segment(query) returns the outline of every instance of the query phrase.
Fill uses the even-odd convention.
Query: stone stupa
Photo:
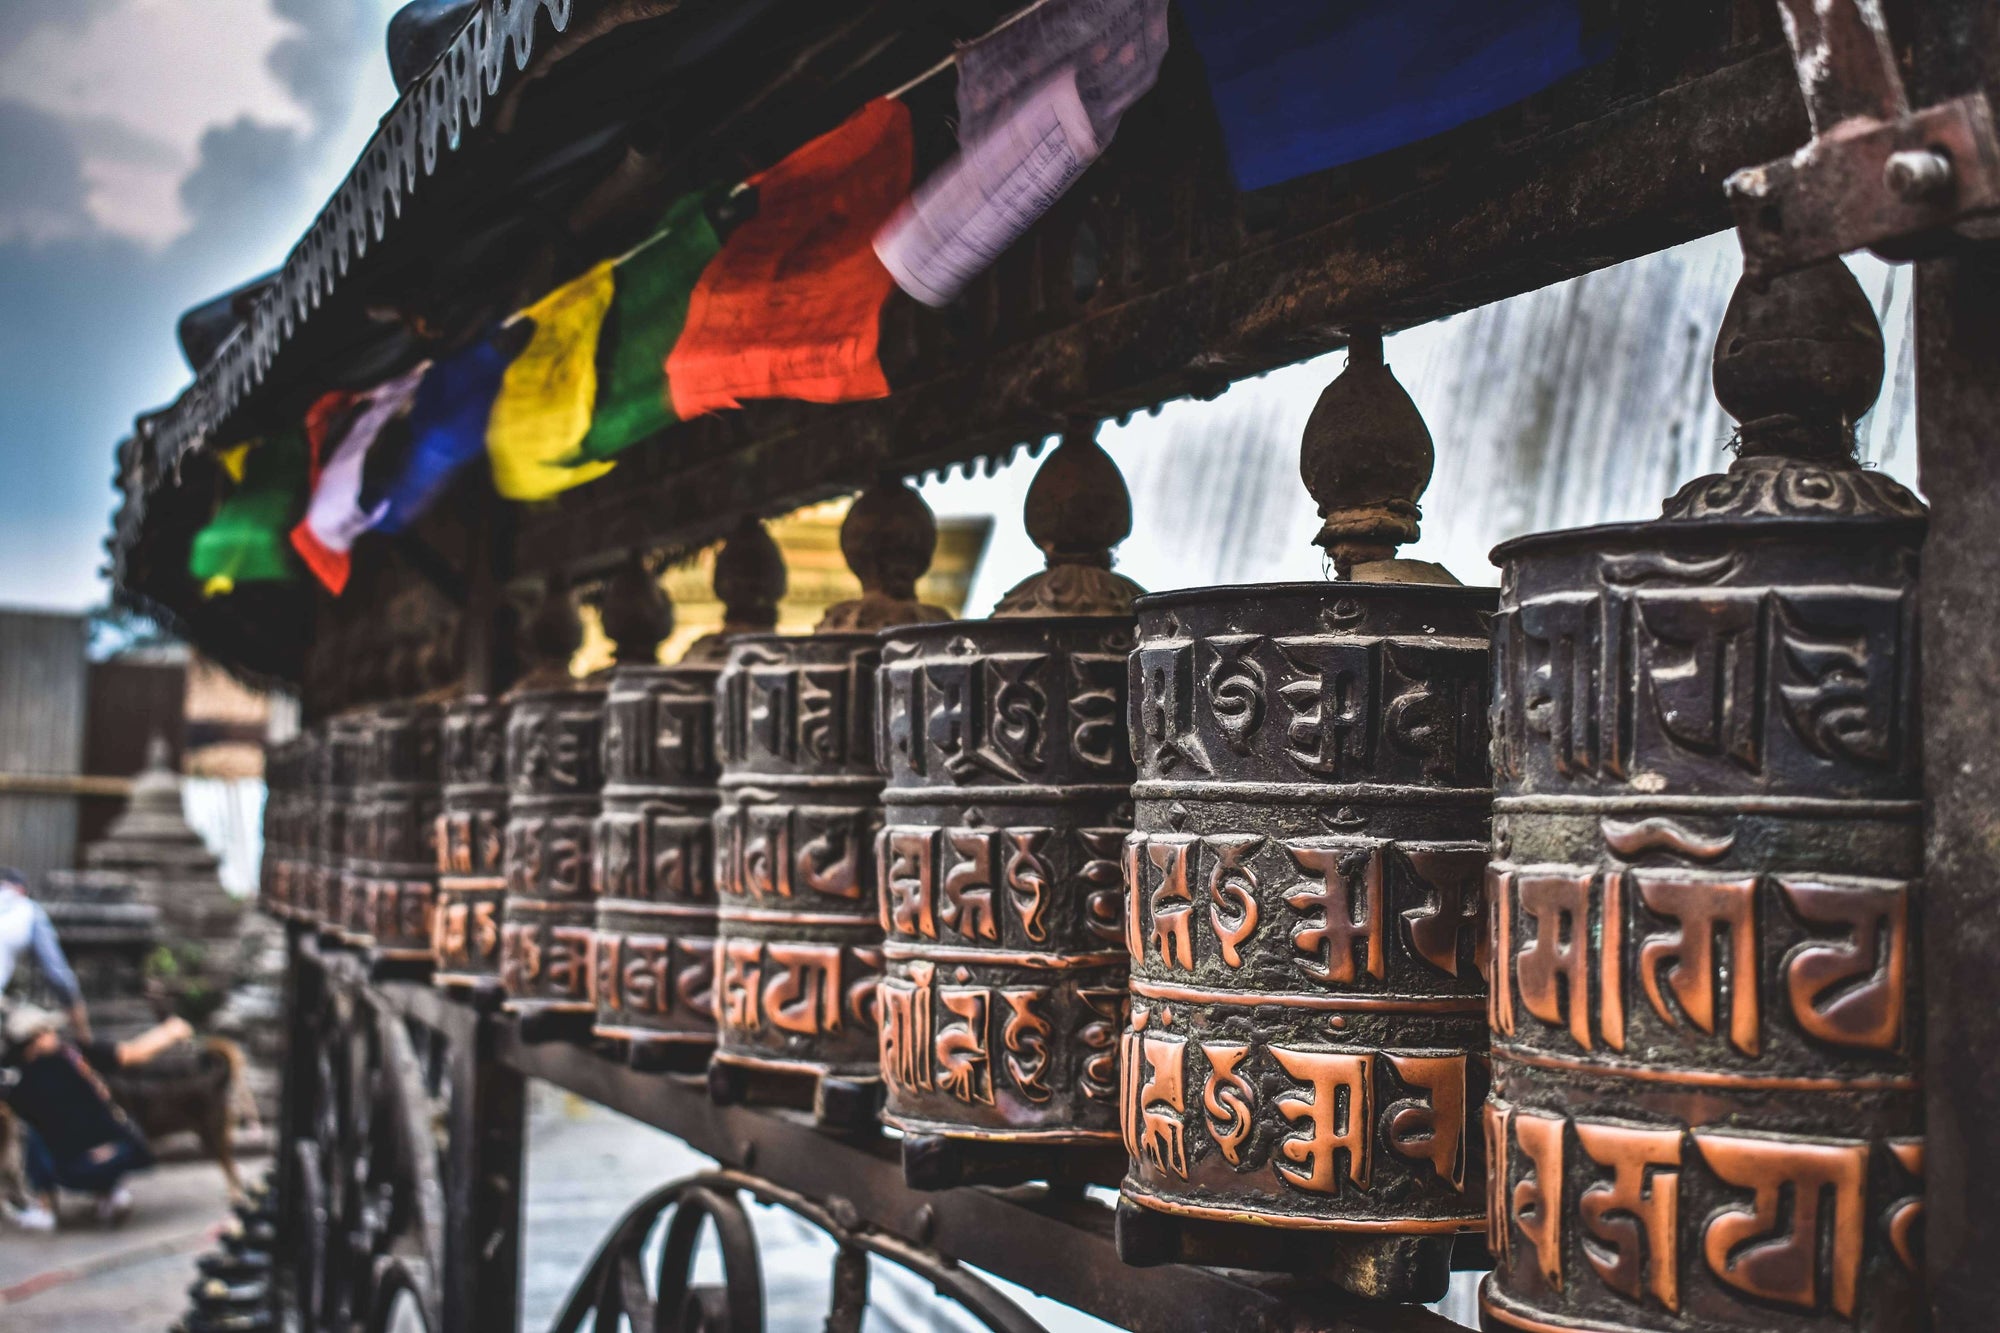
[[[85,870],[123,879],[134,887],[138,901],[158,908],[166,940],[200,944],[218,954],[235,940],[244,905],[227,893],[220,880],[219,861],[187,822],[182,807],[181,778],[171,767],[171,750],[163,737],[155,736],[149,744],[145,770],[135,779],[127,807],[111,825],[104,838],[84,849]]]

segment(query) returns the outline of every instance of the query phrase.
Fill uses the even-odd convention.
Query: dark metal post
[[[481,1008],[465,1032],[452,1034],[452,1099],[448,1148],[454,1159],[446,1173],[448,1191],[444,1273],[441,1282],[444,1330],[513,1330],[518,1328],[520,1287],[520,1233],[526,1079],[497,1056],[498,1021],[492,1010]]]
[[[1923,486],[1933,508],[1921,593],[1925,772],[1931,804],[1925,896],[1925,966],[1929,978],[1927,1087],[1926,1244],[1934,1326],[1941,1330],[1987,1326],[2000,1299],[2000,1272],[1992,1258],[2000,1248],[2000,1011],[1993,967],[2000,954],[2000,708],[2000,642],[1993,602],[2000,585],[2000,478],[1992,446],[2000,424],[2000,251],[1930,262],[1919,269],[1917,306],[1919,455]]]

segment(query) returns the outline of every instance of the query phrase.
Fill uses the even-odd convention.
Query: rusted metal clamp
[[[1912,112],[1876,0],[1780,0],[1780,9],[1815,137],[1790,158],[1736,171],[1726,182],[1750,280],[1757,282],[1865,247],[1889,259],[1910,259],[1949,230],[1973,236],[1974,219],[2000,212],[2000,136],[1988,98],[1978,91]],[[1976,234],[2000,234],[1991,221]],[[1908,244],[1922,236],[1924,247]]]

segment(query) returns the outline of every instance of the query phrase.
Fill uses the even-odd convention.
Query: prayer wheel
[[[1131,503],[1117,470],[1084,427],[1067,437],[1038,473],[1027,499],[1027,530],[1049,557],[1049,568],[1008,593],[992,619],[884,630],[876,709],[886,823],[875,845],[886,965],[877,1000],[887,1123],[902,1131],[905,1178],[920,1189],[1060,1176],[1091,1146],[1117,1154],[1117,1038],[1125,1012],[1127,971],[1119,880],[1120,852],[1131,823],[1132,764],[1126,730],[1126,660],[1133,643],[1132,598],[1142,590],[1111,570],[1111,549],[1131,531]]]
[[[266,798],[263,814],[263,852],[260,868],[258,905],[268,915],[281,921],[292,915],[293,879],[299,803],[301,743],[299,739],[267,745],[265,753]]]
[[[351,836],[348,827],[355,801],[355,781],[361,744],[359,716],[346,713],[327,720],[324,732],[323,784],[317,809],[314,882],[315,888],[314,923],[325,938],[339,940],[342,931],[346,864],[351,850]]]
[[[1414,539],[1434,453],[1415,406],[1382,362],[1380,335],[1354,337],[1348,369],[1324,392],[1305,430],[1300,469],[1325,521],[1319,537],[1340,577],[1320,583],[1201,589],[1141,597],[1131,679],[1135,830],[1124,847],[1125,930],[1132,965],[1130,1023],[1122,1039],[1120,1113],[1129,1160],[1119,1216],[1120,1253],[1132,1263],[1201,1262],[1308,1272],[1376,1297],[1437,1299],[1456,1236],[1483,1226],[1483,1150],[1476,1119],[1486,1086],[1482,880],[1491,800],[1487,762],[1488,627],[1494,591],[1461,587],[1436,565],[1393,558],[1397,545]]]
[[[375,817],[378,709],[362,708],[349,713],[345,720],[349,760],[349,780],[341,833],[342,850],[336,904],[332,921],[334,934],[342,944],[358,949],[372,946],[372,898],[375,882],[375,841],[377,833]]]
[[[297,833],[293,846],[290,901],[291,919],[307,926],[317,925],[319,906],[319,870],[323,833],[324,805],[330,760],[325,727],[319,723],[303,729],[300,739],[300,787],[296,811]]]
[[[438,896],[432,922],[433,983],[451,988],[495,988],[499,985],[501,929],[506,885],[503,862],[506,797],[506,707],[479,695],[453,700],[443,711],[441,757],[442,787],[436,837]]]
[[[441,708],[433,702],[385,706],[373,718],[367,811],[370,822],[366,932],[377,960],[404,967],[430,964],[439,858],[436,841],[441,799]]]
[[[937,529],[927,505],[901,482],[884,481],[858,496],[841,529],[841,552],[863,586],[862,598],[833,606],[812,636],[749,635],[733,642],[717,686],[722,772],[715,835],[720,902],[715,989],[719,1039],[708,1076],[715,1101],[809,1105],[828,1127],[872,1128],[881,1096],[875,1004],[883,938],[872,853],[882,820],[882,779],[875,764],[873,711],[879,648],[876,631],[894,625],[949,619],[946,612],[917,602],[914,585],[931,562]]]
[[[1742,422],[1733,466],[1682,488],[1658,520],[1520,537],[1494,552],[1505,573],[1496,645],[1492,1097],[1485,1110],[1495,1270],[1482,1291],[1486,1327],[1509,1330],[1915,1330],[1927,1327],[1919,1245],[1923,1163],[1918,915],[1923,842],[1917,715],[1917,582],[1925,509],[1906,489],[1854,462],[1854,427],[1881,387],[1884,344],[1867,298],[1837,261],[1734,294],[1716,345],[1716,396]]]
[[[524,1017],[524,1030],[533,1035],[581,1034],[589,1028],[595,1013],[591,992],[595,907],[592,895],[593,836],[602,785],[603,689],[571,683],[567,665],[582,639],[566,581],[552,576],[529,630],[534,667],[507,696],[506,751],[507,797],[503,868],[506,890],[501,931],[501,980],[508,1010]]]

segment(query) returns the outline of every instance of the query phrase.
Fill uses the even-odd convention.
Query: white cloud
[[[116,0],[84,22],[37,26],[0,60],[0,94],[61,119],[77,129],[88,216],[106,231],[158,247],[170,242],[189,225],[177,195],[181,183],[197,162],[203,133],[244,118],[269,127],[312,130],[311,117],[271,71],[267,60],[274,45],[297,29],[273,13],[268,0]]]

